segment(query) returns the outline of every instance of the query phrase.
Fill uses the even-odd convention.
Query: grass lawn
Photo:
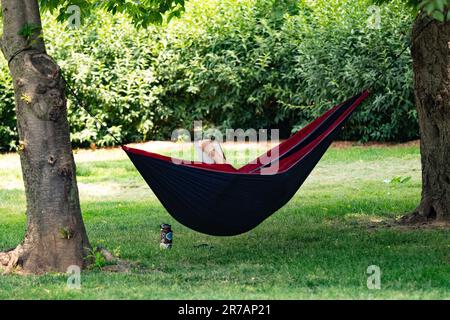
[[[232,238],[211,237],[194,232],[180,225],[170,217],[120,150],[79,151],[76,155],[83,213],[91,243],[119,251],[121,258],[139,263],[139,267],[129,273],[112,273],[95,270],[83,272],[81,290],[71,290],[66,287],[66,275],[25,276],[9,275],[0,277],[0,299],[111,299],[196,299],[200,298],[227,299],[280,299],[379,298],[400,299],[405,298],[450,299],[450,240],[448,227],[442,226],[407,228],[393,225],[392,220],[415,208],[420,196],[420,166],[418,146],[409,144],[389,147],[374,146],[368,147],[355,146],[331,148],[298,193],[287,205],[252,232]],[[0,250],[14,247],[23,238],[25,222],[25,203],[19,163],[16,155],[0,155]],[[159,223],[172,223],[174,231],[174,248],[169,251],[159,251]],[[380,290],[368,290],[366,269],[371,265],[380,266],[382,273]]]

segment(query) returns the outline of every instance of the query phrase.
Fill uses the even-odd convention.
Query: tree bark
[[[420,129],[421,142],[422,184],[422,201],[413,214],[404,219],[408,222],[418,222],[430,220],[450,220],[450,22],[442,23],[435,21],[426,26],[425,18],[419,17],[416,21],[413,32],[413,40],[412,52],[415,83],[415,93]]]
[[[71,147],[63,80],[58,65],[47,55],[41,29],[40,28],[28,39],[18,33],[26,25],[41,26],[40,14],[37,0],[2,0],[3,28],[2,50],[7,60],[12,59],[9,67],[14,84],[18,132],[21,140],[19,150],[27,202],[27,230],[24,242],[14,250],[0,254],[0,267],[2,263],[10,271],[17,267],[24,273],[65,272],[70,265],[87,266],[86,257],[90,246],[81,214],[75,171],[75,165]]]

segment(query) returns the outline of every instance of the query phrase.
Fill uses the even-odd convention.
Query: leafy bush
[[[16,122],[14,104],[14,95],[11,78],[9,76],[9,72],[6,64],[0,64],[0,151],[5,150],[9,150],[14,149],[17,138],[16,127]]]
[[[413,16],[398,2],[392,3],[382,9],[381,30],[369,29],[367,21],[370,16],[367,11],[371,1],[279,1],[227,1],[206,1],[202,7],[194,6],[181,21],[173,24],[168,31],[170,38],[155,67],[160,75],[163,93],[160,98],[162,104],[182,115],[181,120],[191,117],[209,120],[212,124],[235,127],[277,127],[298,129],[331,106],[370,86],[378,72],[385,70],[384,79],[373,88],[375,93],[370,101],[364,104],[352,120],[344,134],[344,138],[366,140],[407,140],[417,137],[417,126],[412,94],[412,78],[409,52],[404,53],[397,62],[394,58],[408,44],[405,34],[409,31]]]
[[[209,126],[241,128],[281,128],[283,137],[303,126],[326,109],[368,87],[379,72],[383,72],[383,79],[373,88],[374,96],[362,106],[349,123],[342,137],[347,139],[370,140],[406,140],[418,137],[417,123],[412,94],[412,76],[409,51],[402,54],[398,61],[394,60],[406,44],[413,16],[400,1],[394,1],[381,7],[381,30],[368,28],[370,0],[301,0],[192,0],[187,3],[186,13],[166,26],[136,30],[128,19],[99,12],[80,29],[68,30],[50,17],[45,18],[45,29],[50,52],[60,64],[67,78],[91,112],[95,114],[109,127],[116,138],[124,142],[169,138],[173,129],[181,127],[190,128],[193,120],[202,120]],[[115,141],[75,103],[69,103],[69,116],[74,145],[87,145],[94,141],[101,145],[112,145]],[[0,146],[9,150],[16,141],[12,86],[4,60],[0,65]]]

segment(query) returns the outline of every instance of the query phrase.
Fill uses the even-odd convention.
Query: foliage
[[[14,95],[12,82],[9,75],[9,71],[5,63],[0,63],[0,150],[14,150],[16,145],[17,135],[14,104]]]
[[[184,10],[185,0],[109,0],[40,0],[40,7],[53,13],[58,11],[57,20],[62,21],[67,19],[69,14],[66,9],[70,6],[76,6],[80,9],[82,16],[89,17],[95,9],[103,9],[113,14],[120,13],[125,14],[131,18],[134,26],[146,28],[151,24],[161,24],[165,14],[169,20],[174,17],[179,17]]]
[[[22,36],[29,41],[34,34],[40,30],[40,26],[39,26],[35,24],[26,24],[19,30],[18,34]]]
[[[92,113],[96,114],[111,130],[115,137],[124,142],[170,138],[172,130],[180,127],[191,128],[193,120],[203,120],[205,125],[223,128],[280,128],[284,137],[301,127],[328,108],[368,87],[379,73],[383,73],[383,79],[375,86],[373,98],[362,106],[349,123],[342,138],[361,140],[407,140],[417,138],[418,131],[412,91],[412,76],[409,53],[405,52],[398,60],[393,59],[407,45],[413,14],[400,0],[393,1],[381,7],[381,29],[372,29],[368,25],[370,0],[317,1],[269,0],[192,0],[186,3],[186,12],[182,17],[160,27],[152,26],[135,30],[136,21],[129,17],[129,10],[122,10],[114,16],[98,9],[85,16],[81,29],[69,29],[63,24],[57,24],[53,16],[45,15],[44,29],[49,50],[61,66],[66,77]],[[73,143],[87,147],[92,142],[102,145],[112,145],[115,141],[75,103],[69,103],[69,114]],[[13,93],[6,66],[2,60],[0,74],[0,147],[11,149],[17,143],[12,101]],[[57,2],[47,1],[47,8],[60,13],[62,7],[51,6]]]
[[[450,0],[426,0],[420,2],[419,7],[424,10],[427,14],[431,16],[435,19],[441,22],[448,21],[450,21]]]
[[[99,250],[95,249],[89,249],[88,248],[89,252],[86,258],[87,260],[91,261],[92,264],[90,266],[91,269],[100,269],[100,270],[107,265],[107,263],[106,259],[102,253]]]
[[[416,117],[413,102],[410,56],[407,51],[397,60],[396,56],[408,45],[408,35],[412,19],[410,12],[399,2],[392,2],[381,9],[381,29],[372,29],[367,25],[369,1],[318,1],[310,2],[272,1],[229,1],[207,1],[201,6],[190,7],[183,19],[170,26],[169,34],[163,54],[159,55],[156,70],[161,76],[160,83],[162,87],[161,104],[174,111],[170,123],[180,126],[179,119],[187,119],[182,125],[187,127],[192,119],[202,119],[211,125],[238,128],[258,127],[300,128],[331,106],[370,86],[379,73],[383,72],[383,79],[375,85],[373,98],[355,115],[344,134],[344,138],[367,140],[409,140],[417,137]],[[284,9],[274,11],[275,4]]]
[[[420,10],[437,20],[441,22],[450,21],[450,0],[406,0],[405,2],[414,7],[418,11]],[[380,4],[385,3],[392,0],[375,0],[375,2]]]

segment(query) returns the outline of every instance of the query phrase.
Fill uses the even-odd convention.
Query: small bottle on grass
[[[160,246],[160,248],[161,250],[170,249],[172,248],[173,234],[170,224],[162,224],[161,227]]]

